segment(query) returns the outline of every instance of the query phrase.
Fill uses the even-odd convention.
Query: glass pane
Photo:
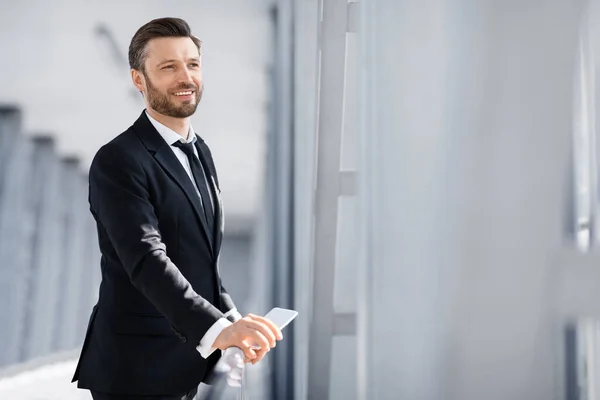
[[[352,400],[357,398],[355,381],[356,371],[356,337],[334,337],[332,345],[331,382],[329,393],[329,399],[337,399]]]
[[[334,288],[334,309],[336,313],[356,312],[356,262],[358,254],[355,211],[356,213],[356,201],[355,197],[340,197],[338,204],[338,221],[337,236],[335,281]]]

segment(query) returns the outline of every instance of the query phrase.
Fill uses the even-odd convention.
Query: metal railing
[[[231,347],[224,351],[222,356],[216,365],[210,378],[210,385],[200,387],[200,389],[194,400],[245,400],[244,376],[245,372],[244,358],[244,354],[242,350],[236,347]]]

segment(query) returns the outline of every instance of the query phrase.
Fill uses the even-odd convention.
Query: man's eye
[[[162,68],[163,70],[166,69],[173,69],[174,67],[173,65],[170,65],[166,66]]]
[[[198,68],[199,66],[199,64],[197,63],[191,63],[190,66],[194,68]]]

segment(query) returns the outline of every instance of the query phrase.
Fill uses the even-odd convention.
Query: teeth
[[[178,96],[191,95],[192,93],[191,91],[187,91],[185,92],[178,92],[174,94]]]

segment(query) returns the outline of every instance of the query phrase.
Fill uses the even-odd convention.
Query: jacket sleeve
[[[218,320],[223,317],[223,313],[194,291],[192,286],[166,254],[166,247],[162,240],[153,206],[150,202],[146,174],[140,163],[115,144],[109,144],[99,150],[90,167],[89,181],[90,207],[105,231],[132,283],[167,319],[175,329],[192,343],[197,344],[212,325]]]
[[[236,306],[231,297],[227,292],[223,285],[222,286],[222,282],[220,282],[221,288],[221,294],[220,294],[222,309],[220,310],[224,313],[226,313],[232,309],[236,309]],[[221,281],[220,277],[218,281]]]

